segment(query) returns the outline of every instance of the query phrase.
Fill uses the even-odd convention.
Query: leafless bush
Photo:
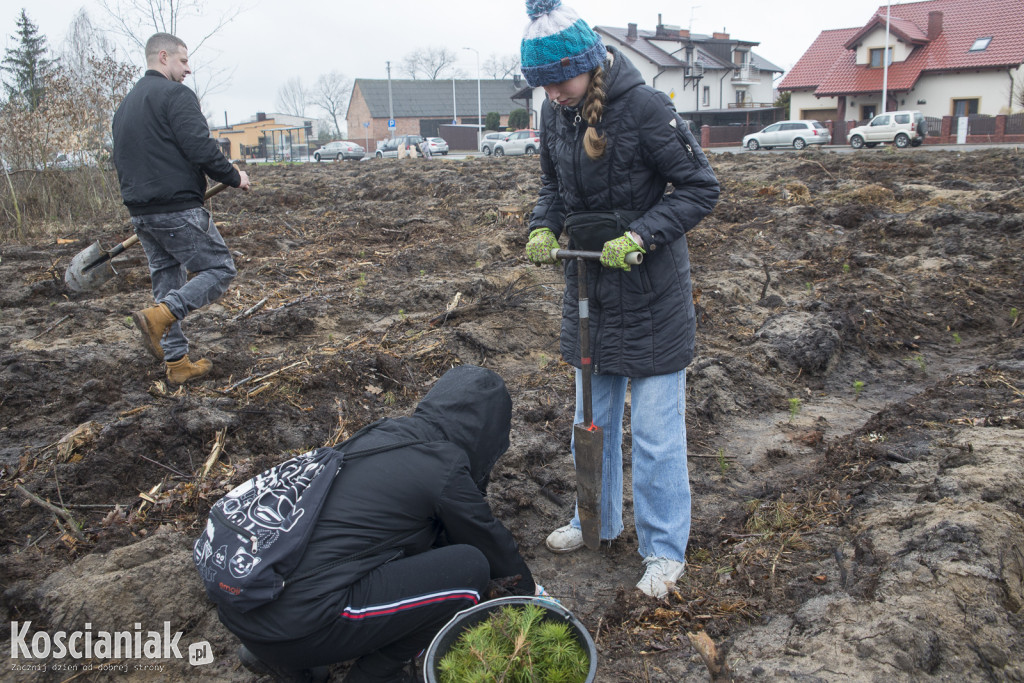
[[[0,156],[4,164],[4,181],[0,186],[0,238],[20,238],[38,229],[40,223],[58,222],[74,225],[80,221],[116,216],[120,202],[116,180],[109,171],[110,129],[114,111],[133,83],[138,70],[109,56],[88,57],[86,71],[75,76],[71,70],[57,66],[45,79],[45,92],[39,107],[32,109],[14,97],[0,107]],[[79,168],[60,169],[53,164],[59,153],[78,155]]]

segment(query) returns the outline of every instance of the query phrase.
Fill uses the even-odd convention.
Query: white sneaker
[[[644,558],[643,562],[646,566],[645,574],[635,586],[646,595],[657,598],[664,598],[682,574],[684,570],[685,563],[676,561],[663,557],[651,557]]]
[[[572,552],[581,548],[584,544],[583,535],[581,529],[573,527],[570,523],[555,530],[547,537],[546,542],[547,547],[553,552],[558,553],[565,553]]]

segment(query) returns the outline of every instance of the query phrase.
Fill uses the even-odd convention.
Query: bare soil
[[[139,660],[77,662],[51,659],[45,671],[22,671],[10,656],[0,680],[253,680],[233,655],[236,644],[204,597],[189,551],[212,502],[246,477],[299,450],[337,442],[374,418],[407,414],[446,368],[465,363],[485,365],[505,377],[514,400],[512,445],[494,475],[488,496],[542,583],[581,619],[598,642],[600,681],[709,680],[709,671],[686,635],[706,633],[718,653],[708,657],[736,680],[1024,681],[1024,595],[1024,153],[1007,149],[964,153],[924,150],[874,150],[856,154],[711,155],[724,190],[720,204],[690,235],[699,323],[697,356],[688,373],[688,436],[694,508],[687,572],[665,601],[646,598],[632,587],[643,571],[630,518],[625,535],[600,551],[556,556],[544,549],[544,536],[571,516],[575,482],[569,454],[573,376],[556,351],[562,281],[559,267],[534,268],[522,257],[527,232],[517,217],[530,208],[540,185],[536,158],[408,160],[251,167],[251,193],[225,192],[211,201],[216,220],[236,258],[240,275],[223,299],[186,319],[194,354],[215,362],[210,378],[183,389],[163,384],[162,366],[143,351],[128,315],[150,301],[147,261],[138,247],[117,258],[120,274],[97,291],[73,295],[62,283],[70,258],[97,238],[108,248],[130,234],[126,220],[82,227],[59,245],[54,235],[3,245],[0,254],[0,620],[4,651],[10,654],[10,621],[32,621],[31,631],[152,629],[180,631],[184,657],[141,662],[162,670],[135,670]],[[202,668],[189,666],[186,645],[210,641],[216,660]],[[22,494],[20,488],[65,509],[83,530]]]

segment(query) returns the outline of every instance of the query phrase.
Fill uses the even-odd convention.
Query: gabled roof
[[[890,32],[914,47],[906,60],[892,63],[888,69],[888,88],[893,91],[906,91],[913,88],[922,74],[969,69],[990,69],[1016,67],[1024,63],[1024,31],[1022,27],[1021,0],[929,0],[890,6]],[[881,91],[885,70],[855,64],[855,48],[866,34],[885,25],[886,6],[881,6],[864,27],[823,31],[778,86],[780,90],[813,89],[816,95],[829,96]],[[928,37],[929,14],[941,11],[941,31],[935,36]],[[987,49],[972,51],[971,47],[978,38],[992,37]]]
[[[928,42],[927,34],[910,21],[890,15],[889,22],[889,30],[892,35],[910,44],[924,44]],[[847,49],[856,49],[864,37],[877,28],[886,28],[886,17],[884,12],[876,15],[868,23],[848,40],[844,46]]]
[[[390,84],[394,118],[438,117],[451,118],[457,108],[459,116],[476,115],[478,108],[477,79],[455,79],[453,104],[453,81],[449,79],[425,80],[391,79]],[[519,89],[512,80],[480,79],[480,108],[484,115],[492,111],[506,116],[514,109],[523,107],[511,99]],[[353,88],[353,97],[357,91],[366,103],[372,118],[387,118],[389,114],[389,81],[385,79],[356,79]]]
[[[708,49],[702,49],[702,44],[729,42],[749,46],[758,44],[749,41],[725,40],[702,34],[691,34],[687,36],[658,36],[655,31],[638,29],[636,39],[630,39],[628,29],[605,26],[594,26],[595,31],[606,36],[638,53],[660,68],[676,68],[681,69],[686,66],[685,61],[674,56],[658,45],[657,42],[676,42],[680,44],[679,51],[687,44],[691,44],[695,47],[694,60],[702,62],[707,69],[735,69],[736,65],[715,56]],[[784,72],[782,68],[751,51],[751,64],[764,71]]]

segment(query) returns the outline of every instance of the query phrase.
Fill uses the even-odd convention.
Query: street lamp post
[[[483,126],[482,114],[481,97],[480,74],[480,67],[479,52],[474,48],[468,47],[464,47],[463,50],[470,50],[476,53],[477,65],[477,78],[478,112],[478,148],[481,139]]]

